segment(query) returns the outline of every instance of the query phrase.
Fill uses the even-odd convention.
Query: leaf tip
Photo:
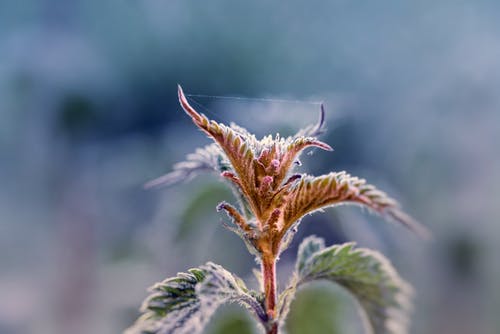
[[[319,144],[317,146],[327,151],[334,151],[334,149],[329,145],[323,142],[319,142]]]
[[[426,227],[411,217],[407,214],[399,210],[395,209],[393,210],[389,210],[387,213],[391,218],[401,223],[415,233],[421,238],[427,241],[432,241],[434,238],[432,232]]]
[[[226,209],[228,205],[229,204],[225,201],[223,201],[219,203],[216,207],[217,212],[219,212]]]
[[[148,190],[150,190],[160,188],[163,186],[167,186],[171,184],[173,180],[172,181],[173,173],[169,173],[149,181],[144,184],[143,185],[143,189]]]
[[[178,83],[178,94],[179,102],[181,105],[183,109],[188,115],[192,117],[195,122],[200,122],[201,118],[200,114],[189,104],[181,86]]]

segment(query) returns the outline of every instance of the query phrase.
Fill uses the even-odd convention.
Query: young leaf
[[[256,199],[253,198],[252,187],[254,180],[254,174],[249,172],[253,170],[254,158],[254,154],[250,145],[252,140],[240,132],[220,123],[210,120],[202,114],[199,114],[188,102],[183,92],[182,88],[178,85],[178,95],[180,103],[185,112],[191,117],[195,125],[197,126],[216,142],[220,148],[225,154],[227,158],[230,162],[235,173],[241,190],[247,197],[250,204],[255,208]]]
[[[368,326],[374,334],[399,334],[407,332],[408,316],[411,306],[410,298],[412,293],[411,287],[400,277],[387,259],[379,253],[368,249],[354,248],[355,243],[348,243],[317,250],[311,254],[310,250],[314,248],[322,248],[318,238],[308,238],[300,248],[299,258],[306,261],[297,265],[297,277],[293,283],[295,288],[307,282],[318,280],[327,280],[342,286],[354,296],[361,306],[368,321]]]
[[[397,202],[386,194],[368,183],[364,180],[350,175],[344,172],[333,172],[326,175],[315,177],[307,175],[303,176],[293,187],[289,192],[288,199],[284,212],[284,231],[295,222],[305,215],[319,209],[344,204],[358,204],[384,216],[391,218],[402,224],[424,237],[428,237],[430,234],[426,228],[401,211]]]
[[[218,307],[224,303],[237,302],[249,309],[264,324],[267,320],[267,316],[261,304],[257,299],[245,286],[242,280],[229,272],[219,265],[209,262],[199,268],[191,269],[186,273],[179,273],[177,276],[156,284],[150,289],[151,294],[144,302],[141,309],[143,313],[136,323],[124,333],[129,334],[193,334],[200,333]]]
[[[191,117],[194,124],[215,141],[224,153],[230,163],[232,170],[222,174],[236,185],[244,196],[253,214],[261,223],[267,221],[270,215],[274,210],[269,208],[270,200],[280,187],[291,169],[298,156],[305,148],[313,146],[327,150],[331,150],[330,146],[318,140],[314,137],[291,137],[283,138],[278,135],[274,138],[270,135],[258,140],[244,129],[234,125],[228,126],[209,119],[204,115],[197,112],[189,103],[180,86],[178,86],[179,102],[186,113]],[[320,123],[316,128],[306,131],[313,133],[321,132],[324,117],[320,117]]]
[[[229,162],[222,151],[217,144],[213,143],[201,148],[197,148],[195,152],[187,155],[186,160],[175,164],[172,172],[168,173],[145,184],[145,188],[149,188],[161,186],[169,186],[191,178],[200,172],[213,171],[221,172],[230,168]]]

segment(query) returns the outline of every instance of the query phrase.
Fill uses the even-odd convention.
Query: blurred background
[[[182,112],[176,99],[176,84],[181,82],[186,93],[302,101],[298,103],[194,97],[190,101],[208,116],[222,122],[234,121],[261,136],[269,132],[289,135],[317,120],[318,106],[308,101],[326,101],[328,131],[321,139],[333,146],[335,151],[303,154],[301,170],[316,174],[344,170],[367,179],[401,201],[407,211],[434,231],[435,242],[423,242],[406,230],[350,206],[305,218],[291,248],[283,254],[279,266],[281,287],[286,283],[300,238],[312,234],[322,235],[329,244],[352,240],[385,253],[417,291],[411,333],[500,333],[500,224],[500,156],[498,146],[500,142],[500,2],[483,0],[468,1],[288,1],[284,4],[269,1],[113,0],[2,0],[0,10],[0,333],[119,333],[133,322],[149,285],[211,259],[256,285],[250,269],[257,266],[237,236],[223,229],[214,207],[222,199],[232,200],[232,195],[216,175],[205,176],[166,189],[145,191],[142,184],[165,173],[197,147],[209,143]],[[289,333],[363,333],[353,300],[343,291],[324,283],[303,289],[293,305],[289,321]],[[256,333],[248,313],[235,306],[220,308],[206,333]]]

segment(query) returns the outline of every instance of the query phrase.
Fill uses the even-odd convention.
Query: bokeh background
[[[335,209],[306,218],[295,241],[279,262],[280,283],[285,284],[300,238],[310,234],[322,235],[330,243],[355,240],[359,245],[376,249],[387,255],[405,278],[415,286],[416,298],[411,333],[500,333],[500,210],[500,150],[500,3],[496,1],[310,1],[72,0],[2,0],[0,10],[0,333],[119,333],[134,321],[148,285],[211,259],[256,285],[250,269],[257,266],[238,237],[223,229],[214,207],[221,199],[231,199],[231,194],[214,174],[166,189],[146,192],[141,185],[166,172],[194,148],[209,142],[179,109],[175,84],[182,83],[186,93],[302,101],[298,103],[192,97],[200,111],[221,122],[235,121],[260,135],[278,132],[286,136],[317,120],[318,106],[307,101],[326,101],[328,132],[321,138],[335,148],[333,153],[316,151],[303,155],[303,170],[317,174],[345,169],[374,183],[402,202],[406,210],[434,231],[435,242],[423,242],[406,230],[353,207]],[[325,283],[302,289],[290,316],[289,333],[362,333],[355,305],[346,293]],[[220,309],[206,333],[256,333],[248,314],[234,305]]]

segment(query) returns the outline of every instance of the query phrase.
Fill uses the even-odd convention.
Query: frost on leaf
[[[178,88],[179,101],[184,110],[192,119],[195,124],[218,144],[220,148],[225,154],[230,162],[232,167],[239,179],[240,185],[242,192],[248,195],[253,183],[253,176],[249,171],[254,159],[253,152],[249,146],[249,141],[244,139],[248,136],[237,131],[223,124],[210,120],[205,116],[199,113],[193,108],[189,104],[180,86]]]
[[[357,300],[367,321],[367,326],[373,334],[398,334],[407,333],[408,321],[408,315],[411,308],[411,300],[412,289],[397,273],[391,264],[382,254],[368,249],[356,248],[354,243],[349,243],[323,248],[321,239],[315,237],[305,238],[299,249],[298,262],[294,279],[288,290],[292,297],[297,287],[305,283],[318,280],[327,280],[343,287]],[[288,305],[282,305],[283,310],[288,308],[291,301],[291,296],[282,300]],[[282,315],[286,317],[286,312]]]
[[[324,240],[315,236],[309,236],[303,240],[299,247],[298,254],[296,262],[296,269],[295,267],[296,272],[301,272],[303,269],[306,263],[311,257],[315,253],[325,248]]]
[[[428,237],[429,233],[425,228],[401,211],[397,202],[386,194],[364,180],[350,175],[344,172],[333,172],[326,175],[315,177],[307,175],[303,177],[295,184],[288,194],[288,198],[284,212],[284,223],[285,227],[290,226],[305,215],[319,209],[344,204],[358,204],[386,217],[391,218],[404,225],[424,237]]]
[[[262,322],[267,321],[265,313],[260,303],[247,289],[242,281],[219,265],[209,262],[197,269],[191,269],[186,273],[179,273],[177,276],[156,284],[150,289],[151,294],[144,302],[141,309],[143,313],[133,326],[128,329],[124,334],[191,334],[202,333],[204,327],[218,307],[225,303],[237,302],[246,307]]]
[[[230,168],[229,162],[217,144],[213,143],[202,148],[197,148],[194,153],[188,154],[185,161],[177,163],[173,166],[173,171],[151,181],[145,184],[146,189],[147,188],[162,186],[169,186],[185,180],[188,180],[201,172],[214,171],[221,172]]]
[[[143,314],[129,330],[128,334],[178,334],[199,333],[220,304],[228,302],[237,302],[247,307],[270,333],[276,333],[278,322],[282,326],[297,288],[310,281],[327,280],[341,285],[355,297],[364,311],[370,329],[376,334],[389,333],[406,333],[409,306],[410,288],[398,275],[390,263],[380,254],[371,250],[354,248],[352,243],[325,248],[323,239],[315,237],[306,238],[300,247],[295,271],[288,286],[281,295],[276,308],[275,298],[274,265],[279,255],[291,241],[303,216],[324,208],[344,204],[357,204],[406,226],[423,236],[429,236],[427,230],[401,211],[397,202],[364,180],[342,172],[334,172],[316,177],[304,174],[294,174],[293,170],[301,153],[307,148],[314,147],[331,150],[330,146],[315,138],[324,131],[324,109],[322,105],[318,123],[302,130],[294,136],[282,137],[278,134],[258,139],[245,129],[233,124],[228,126],[209,119],[191,106],[179,85],[178,93],[181,106],[196,126],[215,142],[188,155],[186,161],[176,164],[172,172],[151,182],[147,186],[168,185],[190,178],[202,171],[216,171],[232,185],[239,203],[239,209],[226,202],[219,204],[218,209],[226,212],[232,221],[225,226],[238,234],[263,264],[264,295],[248,290],[241,280],[221,267],[211,263],[156,284],[151,290],[152,294],[143,304]]]
[[[269,151],[274,140],[271,136],[259,141],[246,129],[234,123],[230,123],[228,127],[222,124],[209,120],[204,115],[198,114],[190,105],[179,87],[179,96],[182,107],[192,118],[194,122],[198,126],[216,141],[187,155],[186,160],[173,165],[173,171],[146,183],[145,187],[169,186],[191,178],[201,172],[215,171],[220,173],[226,171],[236,173],[235,169],[241,172],[245,166],[239,166],[242,158],[253,153],[261,154]],[[301,130],[295,136],[280,139],[281,143],[280,154],[287,154],[285,165],[289,168],[282,168],[283,172],[279,179],[281,181],[286,173],[291,171],[292,163],[297,161],[296,157],[300,150],[308,146],[316,145],[329,149],[327,145],[314,139],[324,132],[325,111],[322,104],[318,123],[309,126]],[[286,148],[290,148],[295,152],[286,152]],[[232,163],[236,163],[236,168],[233,168]],[[252,163],[248,160],[247,165]]]
[[[195,110],[189,103],[180,86],[178,90],[179,101],[183,109],[197,127],[207,134],[215,142],[187,156],[187,161],[175,165],[172,172],[148,184],[147,186],[168,185],[193,176],[202,171],[215,170],[230,183],[238,201],[239,209],[223,203],[219,208],[225,210],[232,219],[232,225],[226,225],[229,229],[237,233],[245,242],[253,254],[261,255],[265,252],[278,256],[291,242],[302,217],[317,210],[342,204],[358,204],[385,217],[390,218],[408,227],[424,237],[429,237],[430,233],[402,211],[396,201],[362,179],[351,176],[344,172],[336,172],[317,177],[292,173],[302,151],[309,147],[317,147],[327,150],[332,150],[330,146],[318,140],[317,136],[324,132],[324,109],[322,105],[318,123],[301,130],[295,136],[282,137],[278,134],[258,139],[245,129],[232,123],[228,126],[210,119]]]
[[[193,122],[197,126],[217,143],[219,147],[224,153],[232,168],[221,174],[228,179],[239,189],[249,206],[254,216],[261,222],[266,221],[275,209],[269,207],[271,198],[279,192],[286,178],[291,171],[298,156],[305,148],[314,146],[331,151],[330,146],[318,140],[314,137],[298,136],[284,138],[279,136],[267,136],[258,140],[246,130],[235,125],[227,126],[209,119],[195,110],[188,102],[180,86],[178,92],[180,103],[186,113],[192,118]],[[304,133],[316,134],[321,132],[324,117],[321,117],[320,124],[315,128],[308,129]]]

